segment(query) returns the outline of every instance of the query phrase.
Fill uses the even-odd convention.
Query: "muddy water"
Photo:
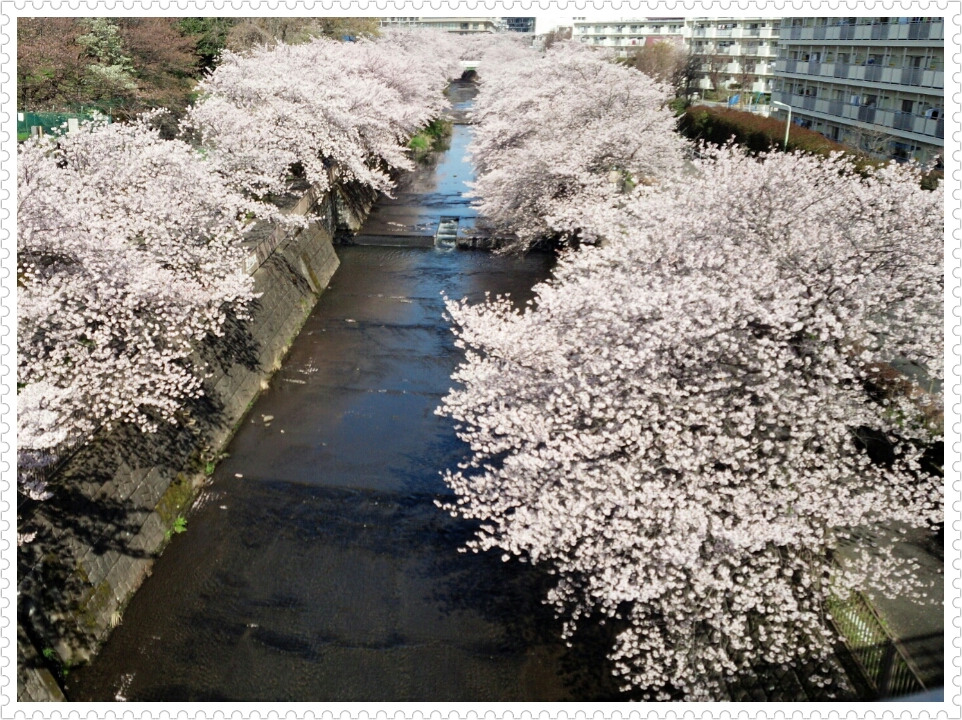
[[[455,465],[467,453],[448,420],[434,415],[460,357],[443,314],[442,296],[480,300],[485,293],[510,293],[519,303],[529,299],[531,287],[549,274],[548,256],[508,259],[477,252],[429,248],[339,247],[341,265],[267,391],[259,398],[188,519],[188,532],[175,536],[93,665],[70,674],[68,693],[73,700],[221,700],[402,701],[615,699],[617,695],[604,659],[607,642],[603,637],[578,637],[571,649],[559,640],[560,624],[540,602],[551,579],[539,568],[501,561],[497,554],[459,553],[475,526],[442,513],[433,502],[449,496],[438,471]],[[454,155],[421,172],[448,172],[463,159]],[[451,186],[451,203],[463,202],[458,187]],[[464,138],[456,135],[451,146],[462,147]]]

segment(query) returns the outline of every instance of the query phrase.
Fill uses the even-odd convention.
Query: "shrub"
[[[721,145],[734,138],[735,143],[755,153],[784,149],[785,125],[783,121],[746,112],[723,108],[715,108],[704,106],[695,106],[688,109],[679,119],[678,130],[689,139],[703,140]],[[851,157],[859,170],[881,164],[863,153],[831,140],[815,131],[793,125],[790,130],[787,151],[798,150],[826,157],[835,152],[843,152]]]

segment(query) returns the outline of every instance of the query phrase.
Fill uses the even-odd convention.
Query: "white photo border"
[[[0,621],[0,663],[2,667],[0,707],[1,717],[188,717],[192,718],[265,717],[397,718],[676,717],[962,717],[962,553],[960,431],[962,380],[959,351],[962,346],[962,163],[960,91],[946,98],[945,206],[947,223],[945,248],[946,410],[946,447],[951,459],[946,485],[949,562],[945,563],[946,587],[945,699],[939,703],[712,703],[630,705],[619,703],[307,703],[131,703],[122,706],[111,703],[21,703],[16,700],[16,484],[15,480],[16,338],[16,136],[14,132],[17,18],[36,16],[249,16],[253,15],[328,16],[377,16],[417,14],[447,16],[485,11],[499,15],[578,14],[616,18],[629,13],[743,16],[870,14],[874,9],[945,16],[947,28],[945,56],[947,87],[962,87],[962,0],[935,2],[819,2],[815,0],[788,2],[513,2],[509,1],[459,2],[455,0],[340,2],[234,0],[230,2],[129,0],[125,2],[57,1],[16,2],[3,0],[0,4],[0,63],[2,67],[0,98],[0,351],[0,499],[0,586],[2,590],[2,617]]]

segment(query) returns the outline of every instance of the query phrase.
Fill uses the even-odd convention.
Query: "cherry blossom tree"
[[[483,523],[471,547],[548,565],[559,580],[547,599],[568,616],[567,635],[589,613],[622,620],[612,657],[625,684],[656,698],[718,699],[739,673],[764,663],[801,664],[828,656],[833,640],[823,609],[830,592],[842,597],[870,579],[887,594],[920,592],[910,581],[911,564],[885,551],[852,550],[853,559],[836,568],[832,554],[851,543],[855,530],[895,524],[920,528],[942,520],[941,478],[930,475],[921,463],[925,445],[941,439],[923,393],[888,394],[878,380],[880,364],[896,357],[917,363],[936,379],[942,374],[943,194],[919,189],[919,169],[891,164],[862,179],[840,155],[827,160],[798,154],[774,154],[758,160],[727,148],[706,151],[686,181],[636,189],[619,210],[598,217],[590,231],[607,242],[564,254],[551,280],[537,287],[534,304],[521,312],[503,297],[477,305],[448,302],[466,358],[454,377],[462,386],[451,391],[438,411],[457,420],[460,436],[471,448],[470,460],[445,478],[458,497],[445,509]],[[866,437],[884,438],[890,456],[872,459]]]
[[[196,133],[220,172],[243,191],[257,197],[284,192],[292,166],[300,166],[306,178],[322,190],[329,188],[334,177],[341,182],[356,182],[384,192],[393,188],[390,171],[412,167],[405,145],[411,136],[443,111],[445,101],[442,92],[450,76],[459,71],[453,57],[447,64],[425,60],[426,51],[413,52],[411,44],[389,39],[346,44],[321,38],[295,46],[280,44],[243,54],[225,52],[217,69],[198,85],[203,98],[189,110],[184,127]]]
[[[625,187],[662,181],[680,170],[685,143],[674,131],[674,116],[666,106],[672,91],[643,74],[613,62],[613,57],[569,41],[553,45],[543,56],[513,47],[490,53],[482,68],[482,82],[474,113],[477,127],[469,150],[479,176],[473,187],[481,215],[499,234],[514,238],[505,245],[507,251],[525,251],[543,239],[584,242],[598,240],[586,232],[585,220],[601,209],[618,203]]]
[[[154,112],[129,125],[87,126],[79,134],[29,140],[19,148],[18,166],[18,468],[26,470],[51,461],[60,449],[89,439],[97,430],[128,421],[149,432],[165,421],[174,421],[185,400],[202,393],[202,371],[188,360],[202,339],[219,332],[229,311],[243,317],[252,292],[251,279],[242,270],[242,236],[251,217],[294,224],[305,220],[286,216],[263,198],[286,191],[290,173],[299,164],[309,180],[326,190],[335,182],[359,182],[386,192],[392,185],[390,171],[409,166],[407,139],[446,108],[443,91],[449,77],[459,73],[457,45],[446,38],[440,53],[406,36],[388,33],[384,39],[346,44],[321,39],[295,47],[282,44],[243,55],[226,53],[219,68],[201,83],[202,100],[189,110],[184,127],[196,132],[197,149],[182,140],[164,141],[155,128],[163,113]],[[47,490],[24,472],[20,490],[34,498],[43,498]]]
[[[186,361],[198,341],[219,331],[229,309],[241,314],[252,297],[251,279],[242,270],[242,217],[251,212],[269,214],[269,210],[230,189],[207,160],[183,141],[163,141],[148,116],[132,124],[85,125],[80,133],[27,140],[18,150],[18,231],[17,236],[18,322],[18,466],[49,460],[55,448],[86,439],[99,428],[129,421],[148,431],[173,418],[185,399],[202,392],[200,373]],[[24,490],[35,497],[43,494],[43,487],[31,485]]]

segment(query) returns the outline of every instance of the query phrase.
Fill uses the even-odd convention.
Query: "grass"
[[[430,149],[431,145],[431,139],[420,133],[411,138],[407,146],[417,153],[423,153]]]
[[[183,516],[178,516],[174,521],[173,525],[166,532],[165,536],[168,540],[175,534],[180,534],[186,532],[187,528],[187,519]]]
[[[439,147],[444,140],[451,135],[453,128],[451,121],[441,118],[436,118],[412,136],[408,143],[408,147],[413,151],[416,158],[421,159],[431,151]]]

